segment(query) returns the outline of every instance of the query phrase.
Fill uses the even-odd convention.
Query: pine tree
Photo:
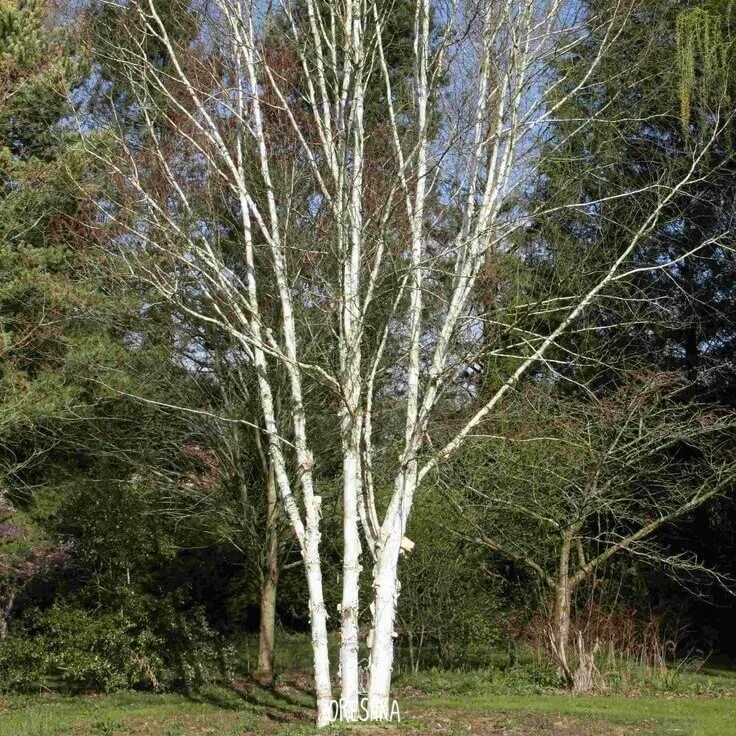
[[[86,247],[86,224],[95,221],[89,195],[94,189],[93,169],[73,133],[71,96],[86,74],[87,63],[75,50],[63,24],[55,24],[51,8],[41,0],[17,0],[0,2],[0,635],[4,630],[20,588],[51,562],[62,562],[64,547],[48,523],[60,503],[63,480],[82,471],[85,453],[94,441],[94,414],[111,393],[100,386],[111,382],[126,358],[122,336],[112,316],[120,301],[110,299],[91,274],[92,261]]]

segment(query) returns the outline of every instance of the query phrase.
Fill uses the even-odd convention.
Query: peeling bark
[[[361,548],[358,528],[357,485],[359,481],[358,470],[359,459],[357,447],[345,453],[344,465],[343,554],[343,591],[340,611],[341,621],[340,675],[341,681],[342,719],[346,721],[354,721],[358,719],[359,697],[359,680],[358,663],[359,641],[359,585],[361,568],[360,561]]]

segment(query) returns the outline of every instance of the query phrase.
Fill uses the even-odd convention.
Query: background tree
[[[615,279],[605,297],[595,303],[563,349],[550,351],[550,360],[539,368],[538,377],[553,377],[558,395],[603,399],[620,391],[637,371],[674,373],[683,384],[674,400],[694,408],[693,423],[702,410],[721,414],[732,410],[732,356],[733,212],[727,192],[733,184],[732,124],[714,127],[719,110],[732,107],[732,6],[728,3],[662,2],[635,8],[635,22],[626,26],[615,48],[601,63],[602,82],[594,94],[572,97],[570,119],[591,118],[591,124],[578,131],[565,122],[553,126],[549,144],[553,153],[543,156],[533,200],[549,207],[549,213],[536,218],[518,243],[526,267],[521,284],[523,298],[540,299],[531,324],[524,327],[535,333],[557,323],[563,309],[548,297],[583,290],[598,279],[611,252],[615,252],[635,228],[653,185],[678,175],[691,164],[693,147],[715,133],[708,155],[698,167],[693,187],[674,196],[632,260],[632,268]],[[731,503],[729,492],[675,526],[664,529],[665,543],[681,550],[704,550],[698,540]],[[584,75],[600,41],[593,35],[590,46],[581,46],[581,58],[565,61]],[[572,195],[587,205],[573,210],[560,207]],[[626,190],[637,193],[636,200],[617,195]],[[678,70],[681,85],[672,85],[673,69]],[[733,450],[727,443],[722,446],[724,461]],[[689,596],[670,587],[670,597]],[[593,13],[601,4],[589,3]]]
[[[94,246],[100,220],[94,197],[99,196],[99,170],[82,149],[71,121],[92,67],[74,43],[73,26],[65,24],[55,8],[42,2],[11,2],[0,5],[0,158],[1,164],[0,345],[0,494],[2,501],[0,580],[3,687],[37,687],[41,682],[75,688],[197,683],[219,668],[219,642],[199,604],[208,597],[197,592],[195,580],[185,578],[198,566],[175,548],[185,545],[184,535],[155,527],[153,495],[180,486],[182,475],[203,473],[186,453],[192,427],[125,397],[146,381],[160,403],[193,389],[191,376],[170,358],[175,331],[169,322],[140,319],[140,302],[128,289],[113,292],[99,265],[106,255]],[[187,645],[173,646],[178,634]]]
[[[79,316],[99,304],[93,293],[73,277],[80,263],[74,248],[75,217],[86,204],[73,194],[70,173],[79,170],[81,159],[70,138],[60,140],[54,128],[70,110],[66,97],[81,73],[64,32],[47,33],[43,26],[48,13],[44,2],[8,3],[0,5],[0,221],[0,394],[3,403],[0,418],[0,493],[3,509],[3,554],[0,566],[0,630],[4,636],[20,585],[27,582],[56,542],[45,536],[42,523],[30,511],[34,493],[23,477],[45,463],[58,442],[58,424],[75,420],[82,405],[96,401],[74,377],[77,370],[94,361],[97,350],[103,349],[104,335],[91,333],[81,324]]]
[[[450,488],[467,489],[454,494],[457,515],[471,526],[467,534],[481,545],[523,567],[546,589],[552,647],[568,683],[582,689],[592,686],[582,660],[578,672],[569,655],[571,619],[575,593],[593,578],[604,579],[606,563],[616,555],[628,554],[678,575],[707,575],[709,571],[691,555],[669,551],[657,543],[662,531],[708,502],[732,489],[736,469],[726,450],[734,428],[730,417],[714,413],[707,407],[694,407],[678,401],[683,387],[672,375],[638,376],[612,394],[600,399],[579,400],[550,396],[531,388],[520,397],[515,420],[510,412],[495,430],[499,440],[490,444],[483,463],[461,462]],[[565,401],[564,414],[555,403]]]

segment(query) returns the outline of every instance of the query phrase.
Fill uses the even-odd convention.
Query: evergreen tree
[[[0,6],[0,495],[6,513],[14,518],[5,522],[1,595],[4,602],[3,630],[15,599],[16,585],[29,577],[27,563],[44,555],[39,546],[44,536],[32,511],[32,495],[23,479],[25,474],[41,465],[55,443],[53,423],[63,418],[72,419],[89,398],[86,387],[78,379],[84,364],[93,360],[100,338],[91,340],[83,317],[99,300],[74,276],[80,262],[75,251],[76,219],[80,212],[80,201],[69,174],[80,168],[80,157],[62,128],[70,109],[67,99],[82,70],[63,31],[50,31],[44,27],[48,11],[41,1],[3,2]]]
[[[628,275],[610,286],[580,322],[565,346],[554,353],[555,363],[539,367],[537,387],[570,405],[589,406],[586,416],[590,421],[599,406],[648,375],[673,381],[673,398],[694,419],[702,411],[725,417],[732,410],[735,384],[736,262],[733,255],[734,197],[736,193],[736,162],[733,156],[733,74],[734,48],[733,3],[660,1],[637,5],[634,22],[628,24],[617,47],[561,117],[592,122],[578,128],[574,122],[553,125],[535,190],[521,206],[532,214],[531,224],[516,244],[526,267],[519,287],[526,301],[585,291],[643,223],[658,197],[658,185],[665,187],[694,165],[694,149],[711,139],[707,155],[695,163],[698,177],[669,203],[636,253]],[[732,544],[732,534],[724,525],[733,513],[733,487],[725,486],[723,496],[663,530],[662,546],[674,555],[697,550],[700,559],[725,574],[733,573],[731,558],[723,552]],[[662,600],[692,606],[692,599],[674,584],[660,582],[638,602],[656,606]],[[547,332],[564,312],[547,300],[522,327],[533,333]],[[707,462],[688,441],[675,447],[668,466],[684,461],[693,478]],[[582,56],[566,60],[565,71],[572,73],[572,85],[581,79],[601,40],[593,34]],[[723,440],[707,459],[726,462],[733,452],[733,443]],[[658,574],[639,562],[638,574],[652,582],[662,577]],[[571,194],[583,204],[573,209],[558,208]],[[635,484],[638,493],[649,493],[652,487],[642,476]],[[704,539],[715,540],[718,554],[710,554]],[[600,9],[606,3],[590,2],[591,11]]]
[[[141,309],[143,295],[104,275],[105,252],[98,240],[104,184],[87,146],[82,146],[75,103],[89,104],[93,67],[75,44],[74,27],[62,24],[43,0],[0,3],[0,413],[0,638],[0,688],[37,687],[39,682],[75,687],[157,686],[160,681],[191,686],[202,680],[219,656],[210,622],[218,618],[215,604],[205,611],[201,603],[225,597],[211,592],[231,586],[232,560],[221,550],[194,555],[179,551],[201,542],[202,528],[177,529],[176,522],[161,515],[163,503],[185,485],[208,488],[214,471],[193,448],[202,434],[186,418],[129,398],[145,384],[147,397],[168,404],[191,390],[193,405],[203,398],[191,372],[172,358],[177,333],[170,314]]]

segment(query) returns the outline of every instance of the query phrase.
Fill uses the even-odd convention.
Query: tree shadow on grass
[[[198,693],[187,696],[190,700],[211,705],[219,709],[234,711],[248,711],[279,723],[312,723],[314,718],[314,693],[309,684],[302,675],[293,675],[287,672],[272,682],[253,677],[237,677],[228,685],[218,688],[206,689]]]

